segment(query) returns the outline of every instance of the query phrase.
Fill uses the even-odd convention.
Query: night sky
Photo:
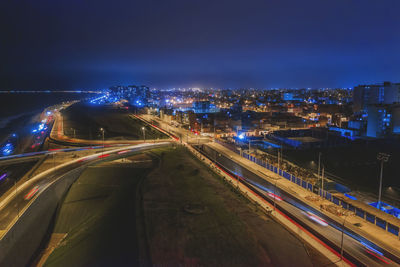
[[[154,87],[255,87],[259,88],[282,87],[351,87],[360,83],[374,83],[386,80],[400,82],[400,0],[182,0],[112,0],[1,0],[0,5],[0,89],[103,89],[115,84],[144,84]]]

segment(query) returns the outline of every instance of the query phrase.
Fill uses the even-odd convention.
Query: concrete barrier
[[[76,169],[70,171],[62,176],[46,188],[21,215],[11,228],[0,241],[0,266],[26,266],[29,262],[34,254],[38,251],[39,247],[47,233],[47,232],[57,208],[58,204],[64,196],[72,184],[80,175],[84,171],[85,165]]]

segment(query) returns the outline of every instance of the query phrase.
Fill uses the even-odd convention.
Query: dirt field
[[[100,128],[104,128],[104,136],[105,140],[142,140],[144,139],[142,127],[145,127],[145,139],[159,139],[168,138],[166,135],[146,125],[142,122],[129,116],[129,112],[111,106],[99,105],[93,105],[85,103],[78,103],[69,107],[63,112],[64,126],[64,133],[68,136],[83,139],[98,140],[102,140],[102,134]]]

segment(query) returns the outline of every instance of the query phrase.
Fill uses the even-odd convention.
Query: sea
[[[8,92],[0,91],[0,145],[11,133],[18,132],[19,128],[23,127],[27,124],[31,123],[32,119],[44,110],[46,107],[66,101],[79,100],[95,97],[95,93],[62,92],[16,92],[18,91]]]

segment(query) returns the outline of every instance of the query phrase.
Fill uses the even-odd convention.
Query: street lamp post
[[[321,157],[321,152],[319,152],[318,161],[318,176],[317,174],[319,181],[321,179],[320,172]]]
[[[344,235],[344,228],[347,217],[348,219],[349,213],[346,213],[346,216],[343,222],[342,226],[341,241],[341,245],[340,260],[343,260],[343,251]]]
[[[278,159],[278,173],[281,166],[281,155],[279,149],[278,151],[278,155],[277,153],[278,157],[277,155]]]
[[[187,142],[189,145],[189,134],[191,130],[191,126],[189,125],[187,133]]]
[[[145,135],[145,127],[140,128],[142,129],[143,133],[144,142],[146,142]]]
[[[214,115],[213,126],[214,133],[213,138],[213,142],[215,142],[216,136],[216,125],[215,121],[216,123],[215,117]]]
[[[383,170],[384,162],[388,162],[390,155],[385,153],[379,153],[377,154],[377,158],[380,162],[381,160],[380,180],[379,189],[378,203],[377,208],[380,209],[381,209],[381,198],[382,188]]]
[[[321,180],[322,194],[324,198],[324,166],[322,163],[322,171]]]
[[[104,129],[102,128],[100,128],[100,130],[102,133],[102,156],[104,153]]]
[[[251,142],[255,142],[258,140],[250,140],[249,138],[248,142],[248,146],[249,154],[251,153]]]
[[[274,206],[274,212],[276,209],[276,187],[278,179],[275,180],[274,189],[274,204],[273,202]]]

